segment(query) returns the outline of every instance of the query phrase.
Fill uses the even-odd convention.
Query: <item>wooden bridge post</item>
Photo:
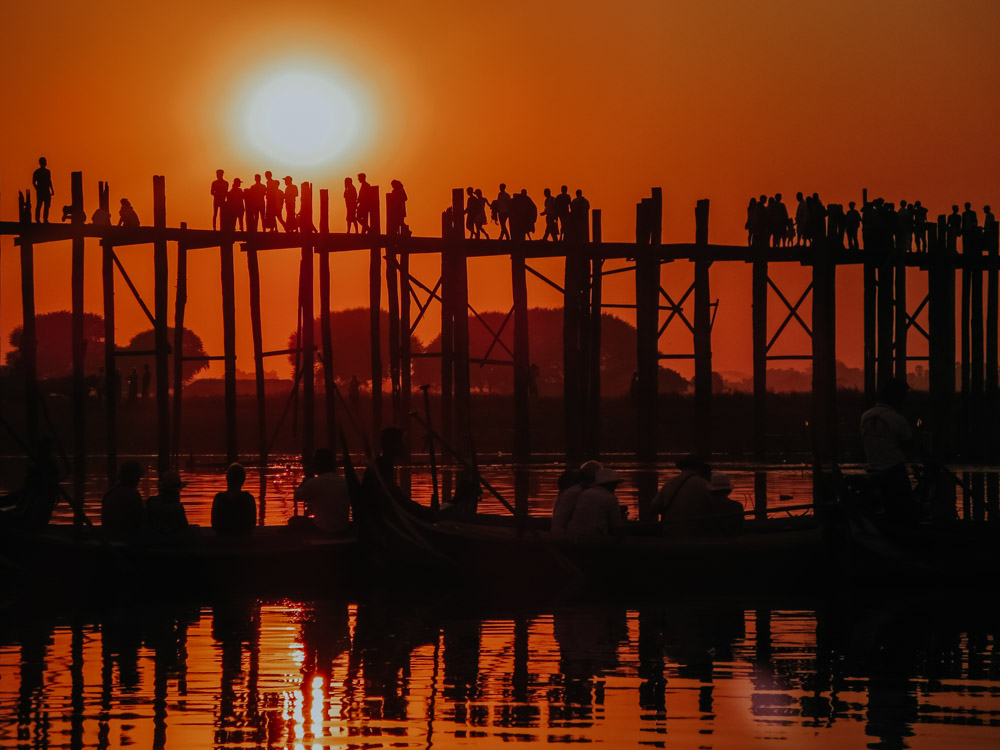
[[[453,350],[454,330],[453,301],[450,291],[452,283],[449,279],[451,271],[451,264],[449,258],[451,238],[458,232],[464,233],[463,224],[463,203],[460,190],[453,190],[451,210],[443,213],[442,218],[441,289],[440,299],[441,323],[441,435],[453,446]],[[442,453],[442,463],[452,460],[446,453]]]
[[[759,461],[766,457],[767,407],[767,327],[768,265],[766,258],[761,255],[767,249],[761,248],[754,251],[752,266],[752,336],[753,358],[753,416],[754,458]]]
[[[827,237],[814,240],[813,277],[812,341],[813,349],[813,428],[815,465],[820,466],[826,461],[835,460],[838,454],[837,446],[836,363],[836,263],[835,257],[837,241],[832,227]]]
[[[412,388],[412,358],[410,329],[411,325],[411,288],[409,268],[409,254],[408,243],[404,241],[400,244],[398,254],[399,298],[399,332],[400,342],[399,357],[400,379],[400,424],[408,423],[411,410]],[[405,430],[404,435],[407,456],[409,456],[413,445],[411,430]]]
[[[332,450],[337,445],[335,384],[332,337],[331,310],[331,287],[330,250],[326,244],[321,244],[319,253],[321,340],[323,359],[324,391],[324,410],[326,426],[326,445]],[[329,238],[329,190],[320,189],[320,222],[319,231],[323,241]]]
[[[875,253],[881,249],[875,246],[872,240],[873,235],[867,222],[862,229],[862,238],[864,254],[863,269],[863,351],[864,391],[867,402],[873,402],[876,394],[877,372],[877,283]],[[866,218],[871,210],[868,198],[868,190],[863,190],[863,211]]]
[[[987,281],[985,371],[985,402],[983,413],[985,425],[996,425],[1000,417],[1000,364],[998,354],[998,316],[1000,308],[1000,272],[997,265],[1000,260],[998,226],[994,223],[989,226],[984,226],[983,241],[988,261]],[[995,456],[1000,441],[995,430],[984,430],[984,445],[989,455]],[[998,476],[994,471],[987,475],[988,488],[993,488],[993,482]],[[993,503],[990,503],[990,513],[994,512]]]
[[[22,312],[22,334],[20,350],[20,358],[24,376],[24,396],[26,432],[30,446],[34,447],[38,433],[38,400],[36,323],[34,289],[34,269],[33,244],[22,236],[20,240],[20,257]]]
[[[265,505],[264,494],[269,455],[266,412],[266,400],[263,353],[260,278],[258,251],[255,237],[257,228],[253,227],[246,248],[249,282],[249,301],[254,357],[260,474],[261,478],[261,490],[258,511],[259,524],[263,525],[265,518]]]
[[[187,296],[187,259],[188,247],[182,240],[177,247],[177,283],[173,337],[173,408],[172,453],[176,467],[180,465],[180,446],[184,365],[184,321]],[[182,230],[188,229],[186,222],[181,222],[180,226]]]
[[[895,378],[901,381],[905,381],[907,377],[907,304],[906,281],[907,268],[906,263],[906,252],[904,248],[895,249],[896,260],[894,274],[894,362],[893,373]]]
[[[304,236],[301,248],[301,260],[300,267],[302,291],[301,296],[303,329],[302,344],[303,421],[302,448],[303,462],[311,461],[315,448],[315,317],[314,290],[314,258],[313,241],[311,235],[313,230],[312,183],[303,182],[301,186],[301,200],[299,230]]]
[[[880,256],[878,270],[877,295],[877,389],[894,375],[894,344],[893,337],[895,321],[895,313],[893,301],[894,290],[894,266],[892,260],[893,251],[890,247],[882,246],[876,249]]]
[[[527,292],[526,283],[526,264],[523,250],[519,249],[511,253],[512,294],[514,331],[513,336],[514,370],[514,433],[513,456],[517,464],[527,463],[530,459],[530,408],[529,385],[530,375]]]
[[[455,244],[451,252],[451,259],[453,267],[450,277],[452,284],[451,294],[453,301],[454,328],[453,332],[454,338],[453,359],[455,430],[459,448],[467,451],[467,455],[471,456],[470,441],[472,436],[471,423],[471,390],[469,360],[470,354],[469,333],[467,257],[461,243],[464,239],[464,227],[459,221],[453,237]],[[456,189],[453,193],[453,204],[456,196],[461,197],[461,191]]]
[[[602,209],[593,209],[592,214],[592,247],[590,296],[589,341],[587,369],[589,370],[587,399],[585,405],[585,413],[588,417],[586,453],[591,457],[600,456],[601,418],[601,332],[602,310],[603,260],[601,248],[602,234]]]
[[[564,258],[563,308],[563,418],[565,455],[567,465],[580,463],[581,447],[581,429],[582,415],[580,411],[580,402],[581,380],[578,362],[580,350],[580,334],[581,322],[579,302],[582,284],[579,273],[579,264],[574,256],[574,251],[578,249],[572,241],[570,237],[563,240]]]
[[[633,406],[636,411],[637,441],[636,452],[638,462],[653,463],[656,457],[656,418],[658,410],[658,319],[660,263],[651,246],[654,207],[652,199],[644,199],[637,205],[635,258],[637,365],[637,380],[633,395]],[[642,507],[639,516],[644,518]]]
[[[712,388],[711,311],[709,272],[711,261],[699,253],[695,260],[694,290],[695,302],[694,327],[696,452],[705,457],[710,456],[712,445]],[[698,200],[695,212],[696,222],[696,245],[708,246],[709,213],[710,203],[708,199]]]
[[[385,254],[385,277],[388,312],[388,347],[390,366],[390,381],[393,425],[406,425],[405,415],[401,413],[401,400],[400,323],[399,319],[400,285],[397,253],[399,244],[399,235],[394,232],[391,236],[387,235]],[[389,205],[391,201],[397,199],[390,192],[385,195],[387,218],[393,213]],[[387,228],[391,231],[396,228]]]
[[[967,235],[962,236],[961,305],[959,324],[960,328],[960,403],[960,451],[967,456],[972,446],[970,438],[972,430],[971,387],[971,325],[972,271],[969,265],[971,257],[971,242]],[[948,238],[950,242],[954,241],[957,250],[957,236]]]
[[[85,365],[86,341],[84,334],[84,262],[85,240],[80,230],[87,219],[84,210],[82,172],[71,172],[71,183],[72,225],[77,228],[72,240],[72,278],[71,283],[72,313],[72,369],[73,435],[73,482],[74,498],[77,508],[82,507],[85,491],[87,459],[86,420],[86,407],[87,397]]]
[[[112,486],[118,471],[117,462],[117,413],[119,390],[118,386],[116,356],[114,282],[114,247],[110,240],[104,239],[102,243],[102,276],[104,335],[104,364],[105,374],[104,383],[99,385],[104,389],[102,396],[105,400],[106,442],[106,469],[109,486]]]
[[[237,429],[236,361],[234,250],[232,240],[226,240],[220,246],[221,292],[222,303],[224,366],[224,392],[226,449],[227,463],[232,463],[238,460]]]
[[[371,362],[372,366],[371,379],[372,417],[372,428],[373,440],[377,441],[383,422],[382,397],[382,368],[380,320],[381,312],[381,229],[380,190],[379,186],[373,186],[372,207],[369,226],[372,239],[370,254],[369,281]]]
[[[971,285],[970,296],[970,316],[969,320],[970,340],[969,412],[970,420],[968,427],[972,444],[972,454],[980,458],[984,455],[986,446],[984,415],[984,302],[983,295],[982,242],[983,236],[979,228],[970,228],[963,239],[963,254],[966,258],[967,267],[971,265],[969,272]],[[978,502],[982,500],[981,494],[977,492]]]
[[[928,318],[929,322],[929,372],[934,455],[939,460],[948,460],[954,453],[955,346],[955,254],[947,236],[946,216],[940,215],[937,224],[928,226],[928,245],[931,256],[928,274],[929,300]]]
[[[168,281],[167,243],[163,231],[166,227],[166,211],[165,178],[161,175],[153,176],[153,203],[154,227],[160,231],[154,240],[154,322],[157,414],[158,437],[157,442],[158,472],[162,475],[170,467],[170,412],[169,389],[169,344],[167,328]],[[230,261],[233,250],[230,244]]]

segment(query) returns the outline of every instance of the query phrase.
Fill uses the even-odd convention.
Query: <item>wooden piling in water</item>
[[[878,250],[881,256],[878,268],[877,293],[877,377],[876,384],[878,388],[894,375],[894,345],[893,338],[895,322],[895,313],[893,301],[894,288],[894,269],[889,248],[883,247]]]
[[[767,324],[768,264],[766,260],[758,256],[753,259],[752,272],[752,340],[753,372],[753,424],[754,456],[757,461],[761,460],[766,456],[767,388]]]
[[[643,199],[637,206],[636,225],[635,274],[636,329],[637,351],[637,379],[632,393],[633,407],[636,412],[636,455],[638,462],[653,463],[656,457],[656,419],[658,408],[658,322],[660,263],[651,246],[655,207],[651,199]],[[644,510],[640,507],[640,518]]]
[[[258,250],[254,230],[246,247],[247,262],[249,279],[249,306],[253,346],[258,430],[259,459],[262,491],[266,486],[266,477],[269,453],[267,427],[262,331],[261,296]],[[265,516],[263,491],[258,509],[259,523],[263,524]]]
[[[452,237],[459,231],[464,235],[463,220],[463,203],[460,191],[453,190],[451,210],[442,213],[441,287],[440,301],[441,323],[441,434],[447,442],[454,445],[452,396],[453,392],[453,300],[450,291],[452,283],[449,279],[451,268],[447,249]],[[446,452],[442,453],[442,464],[450,460]]]
[[[187,297],[187,258],[188,248],[184,242],[179,242],[177,248],[177,286],[176,290],[173,341],[173,406],[172,453],[175,467],[180,467],[180,445],[182,410],[182,399],[184,375],[184,322]],[[187,229],[187,222],[181,222],[181,229]]]
[[[595,253],[590,262],[590,293],[588,367],[588,389],[585,407],[587,418],[586,433],[587,437],[586,448],[587,455],[594,458],[600,456],[601,434],[601,361],[602,343],[601,338],[603,279],[603,260],[600,256],[600,246],[602,238],[602,209],[594,209],[591,214],[592,228],[592,242]]]
[[[233,248],[233,241],[225,241],[220,247],[221,292],[222,306],[224,365],[224,391],[226,458],[228,464],[238,461],[237,425],[235,305],[235,278]]]
[[[469,312],[467,257],[460,244],[465,235],[462,225],[458,223],[458,229],[454,235],[455,245],[450,251],[452,266],[450,277],[452,288],[450,293],[453,299],[453,372],[455,433],[460,451],[465,450],[467,456],[472,457],[471,390],[469,359],[470,355],[469,332]],[[461,190],[456,188],[453,192],[453,204],[456,196],[461,197]]]
[[[369,278],[370,329],[371,363],[372,433],[373,439],[377,438],[383,424],[382,393],[381,320],[381,246],[378,239],[381,232],[380,197],[380,186],[372,186],[372,209],[369,226],[373,239],[370,253]]]
[[[410,329],[411,325],[411,292],[409,254],[407,247],[404,243],[400,248],[397,256],[398,262],[399,292],[399,323],[398,328],[400,340],[399,347],[400,391],[400,424],[408,423],[411,410],[412,390],[412,358]],[[408,458],[413,445],[411,430],[406,430],[403,436]]]
[[[530,409],[529,382],[530,378],[528,310],[526,279],[526,264],[523,251],[516,251],[511,254],[512,299],[513,309],[514,399],[514,431],[513,456],[516,463],[523,464],[530,460]]]
[[[170,461],[170,415],[168,362],[169,346],[167,329],[168,279],[167,244],[165,234],[161,233],[154,241],[154,298],[155,364],[157,412],[157,464],[160,475],[169,469]],[[166,228],[166,211],[165,178],[161,175],[153,176],[153,205],[154,227],[161,230]],[[230,260],[232,249],[230,244]]]
[[[894,363],[893,371],[894,377],[901,381],[905,381],[907,377],[907,333],[908,329],[907,314],[906,253],[904,249],[900,248],[896,251],[896,265],[894,272]]]
[[[1000,417],[1000,371],[1000,362],[998,362],[998,337],[1000,333],[998,329],[998,316],[1000,312],[1000,275],[997,264],[1000,259],[998,225],[994,223],[989,226],[984,226],[983,238],[984,248],[988,259],[987,284],[986,317],[984,404],[983,415],[985,425],[996,425]],[[984,446],[992,456],[1000,445],[1000,440],[995,429],[986,429],[984,433],[985,442]],[[987,479],[991,482],[996,475],[992,472]],[[993,511],[991,503],[990,509],[991,515]]]
[[[835,241],[831,230],[829,237],[815,239],[813,250],[813,309],[812,313],[813,375],[813,415],[814,465],[821,466],[828,461],[835,461],[838,454],[837,433],[836,352],[836,281]]]
[[[986,444],[984,413],[984,313],[982,256],[982,232],[977,228],[970,228],[963,240],[963,253],[966,257],[967,265],[971,263],[970,276],[970,309],[969,328],[970,336],[969,413],[970,417],[969,430],[972,443],[970,452],[973,456],[980,457],[984,455]]]
[[[963,455],[968,456],[973,444],[970,439],[972,430],[971,387],[971,354],[972,270],[966,261],[962,266],[961,279],[960,315],[959,319],[960,333],[960,392],[959,396],[960,410],[960,449]],[[964,260],[971,256],[970,241],[967,236],[962,236],[962,256]],[[954,241],[957,247],[957,235]]]
[[[87,391],[86,386],[85,360],[86,340],[84,334],[84,264],[85,240],[81,232],[75,232],[72,241],[71,272],[72,402],[73,420],[73,494],[77,509],[83,506],[87,464],[86,417]],[[83,178],[81,172],[71,172],[71,186],[72,226],[79,228],[86,222],[83,195]]]
[[[104,364],[105,374],[104,383],[99,385],[104,391],[103,396],[105,407],[106,459],[106,471],[109,488],[117,475],[117,410],[119,393],[116,358],[114,282],[114,247],[109,240],[102,240],[102,278],[104,333]]]
[[[928,228],[928,247],[931,255],[928,273],[929,368],[933,446],[934,455],[939,460],[948,460],[954,453],[955,339],[955,256],[947,237],[946,217],[938,216],[937,224],[931,224]]]
[[[398,247],[398,235],[394,235],[388,240],[385,255],[385,280],[387,296],[388,318],[388,345],[392,416],[393,424],[398,426],[405,425],[408,421],[401,412],[401,399],[400,322],[399,318],[400,284],[397,253]],[[392,212],[389,203],[396,198],[388,192],[385,197],[387,221]]]
[[[303,328],[302,347],[303,418],[302,445],[303,464],[311,459],[315,449],[315,317],[314,290],[314,253],[311,235],[313,226],[312,197],[312,184],[304,181],[301,186],[301,197],[299,231],[305,236],[301,249],[301,259],[300,268],[302,292],[301,296]]]
[[[331,305],[332,284],[330,264],[330,250],[324,244],[319,251],[320,291],[320,313],[321,323],[320,328],[323,363],[324,389],[324,410],[326,430],[326,444],[332,451],[337,444],[335,383],[332,336]],[[320,223],[319,230],[321,237],[326,238],[329,234],[329,190],[320,189]]]
[[[705,457],[711,455],[712,445],[712,372],[711,331],[711,307],[709,277],[710,260],[700,255],[695,259],[694,286],[695,305],[694,322],[695,401],[696,452]],[[696,245],[707,246],[708,242],[709,215],[710,203],[708,199],[698,200],[695,211],[696,225]]]

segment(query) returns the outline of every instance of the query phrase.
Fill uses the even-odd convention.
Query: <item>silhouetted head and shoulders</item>
[[[146,518],[148,530],[153,534],[170,535],[178,533],[187,529],[189,525],[180,495],[181,489],[187,484],[182,481],[179,473],[174,470],[167,470],[158,480],[158,494],[149,498],[146,505]]]
[[[661,519],[666,533],[683,534],[693,532],[697,520],[706,508],[709,492],[709,483],[712,473],[711,467],[704,458],[696,454],[690,454],[680,459],[675,463],[679,472],[667,480],[654,497],[651,506],[653,513]]]
[[[33,185],[38,193],[44,198],[51,197],[54,193],[50,171],[47,167],[47,159],[41,156],[38,161],[39,167],[33,171]]]
[[[621,528],[624,524],[621,506],[615,493],[621,479],[614,470],[605,467],[596,471],[592,486],[584,489],[577,500],[575,510],[567,525],[568,533],[582,536],[607,535]]]
[[[335,457],[332,451],[326,448],[319,448],[311,458],[310,469],[312,476],[306,477],[295,491],[295,499],[303,504],[307,514],[311,515],[317,528],[327,533],[343,533],[349,528],[350,514],[350,497],[347,483],[344,477],[337,473]]]
[[[246,470],[240,463],[234,463],[227,468],[226,475],[227,490],[215,494],[211,511],[211,525],[216,534],[220,536],[243,537],[249,536],[256,524],[256,504],[252,494],[242,489],[246,479]]]
[[[565,533],[568,529],[568,525],[574,514],[578,500],[583,491],[593,485],[598,471],[603,469],[603,465],[597,461],[591,460],[584,463],[577,469],[569,469],[560,476],[558,483],[559,492],[553,506],[552,512],[551,529],[554,533]]]
[[[904,379],[889,378],[879,387],[875,404],[863,413],[860,424],[861,433],[869,466],[873,471],[883,471],[905,463],[904,448],[912,438],[912,432],[908,421],[902,411],[910,388]]]
[[[107,533],[116,535],[138,533],[142,530],[144,518],[144,505],[138,487],[144,472],[141,465],[135,461],[125,461],[120,465],[117,484],[103,496],[101,507],[101,522],[103,528]]]

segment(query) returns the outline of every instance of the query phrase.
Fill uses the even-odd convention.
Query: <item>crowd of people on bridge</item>
[[[799,191],[796,196],[797,204],[793,215],[783,201],[781,193],[750,198],[747,210],[746,228],[748,245],[756,248],[775,247],[806,247],[830,237],[841,247],[856,250],[861,247],[910,252],[927,252],[928,223],[929,210],[918,199],[912,203],[902,199],[898,206],[881,198],[865,202],[860,212],[855,201],[849,202],[846,212],[840,204],[824,205],[818,193],[806,196]],[[954,205],[946,221],[948,237],[955,240],[963,238],[963,248],[978,237],[980,228],[977,213],[967,201],[964,212],[960,213],[958,205]],[[996,230],[996,218],[987,204],[983,210],[982,230],[986,235]]]

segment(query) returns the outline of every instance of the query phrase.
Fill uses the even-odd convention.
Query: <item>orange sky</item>
[[[47,156],[55,181],[54,214],[68,199],[70,170],[84,171],[87,212],[96,208],[96,182],[110,180],[113,204],[128,196],[145,224],[151,220],[151,176],[166,175],[169,224],[211,225],[208,188],[217,167],[245,180],[266,169],[331,188],[335,231],[340,219],[339,189],[344,176],[366,170],[377,185],[398,177],[407,186],[409,222],[417,234],[436,234],[452,187],[481,186],[489,196],[501,180],[540,199],[543,186],[580,188],[603,213],[606,239],[629,239],[634,227],[634,204],[655,185],[664,187],[664,241],[692,240],[694,202],[712,198],[711,241],[740,242],[749,194],[816,190],[828,202],[859,200],[862,187],[893,201],[921,199],[935,215],[955,202],[996,203],[1000,155],[994,128],[1000,108],[1000,61],[995,42],[1000,3],[921,0],[819,4],[796,2],[590,0],[488,3],[356,3],[302,0],[292,4],[240,2],[103,3],[97,6],[68,1],[3,4],[0,49],[4,117],[0,119],[0,216],[16,219],[17,189],[28,185],[39,155]],[[255,81],[292,63],[332,72],[361,99],[364,136],[340,158],[319,168],[290,168],[255,155],[243,135],[237,102]],[[749,274],[741,264],[712,267],[713,296],[721,298],[713,347],[716,370],[749,369]],[[273,252],[264,260],[265,348],[281,348],[295,323],[294,295],[297,253]],[[192,292],[187,318],[213,354],[221,354],[217,252],[191,253]],[[38,312],[69,308],[69,244],[38,249]],[[506,263],[472,262],[472,299],[479,309],[508,308],[510,295]],[[18,267],[11,238],[2,238],[0,274],[0,336],[20,322]],[[333,296],[337,307],[367,304],[366,259],[358,254],[336,261]],[[856,365],[860,358],[857,297],[845,293],[838,355]],[[239,367],[252,369],[243,259],[237,265]],[[148,248],[130,248],[120,255],[145,295],[153,296]],[[122,341],[147,326],[120,283],[118,337]],[[88,246],[86,307],[100,313],[100,254],[96,243]],[[681,263],[663,271],[667,290],[684,292],[690,273]],[[556,304],[552,291],[529,281],[532,304]],[[679,335],[663,340],[664,349],[689,350],[689,341]],[[631,299],[624,277],[613,301]],[[798,295],[794,272],[775,274],[791,279],[787,295]],[[432,285],[436,271],[418,266],[418,275]],[[805,339],[788,339],[787,351],[805,348]],[[772,329],[781,320],[772,297]]]

